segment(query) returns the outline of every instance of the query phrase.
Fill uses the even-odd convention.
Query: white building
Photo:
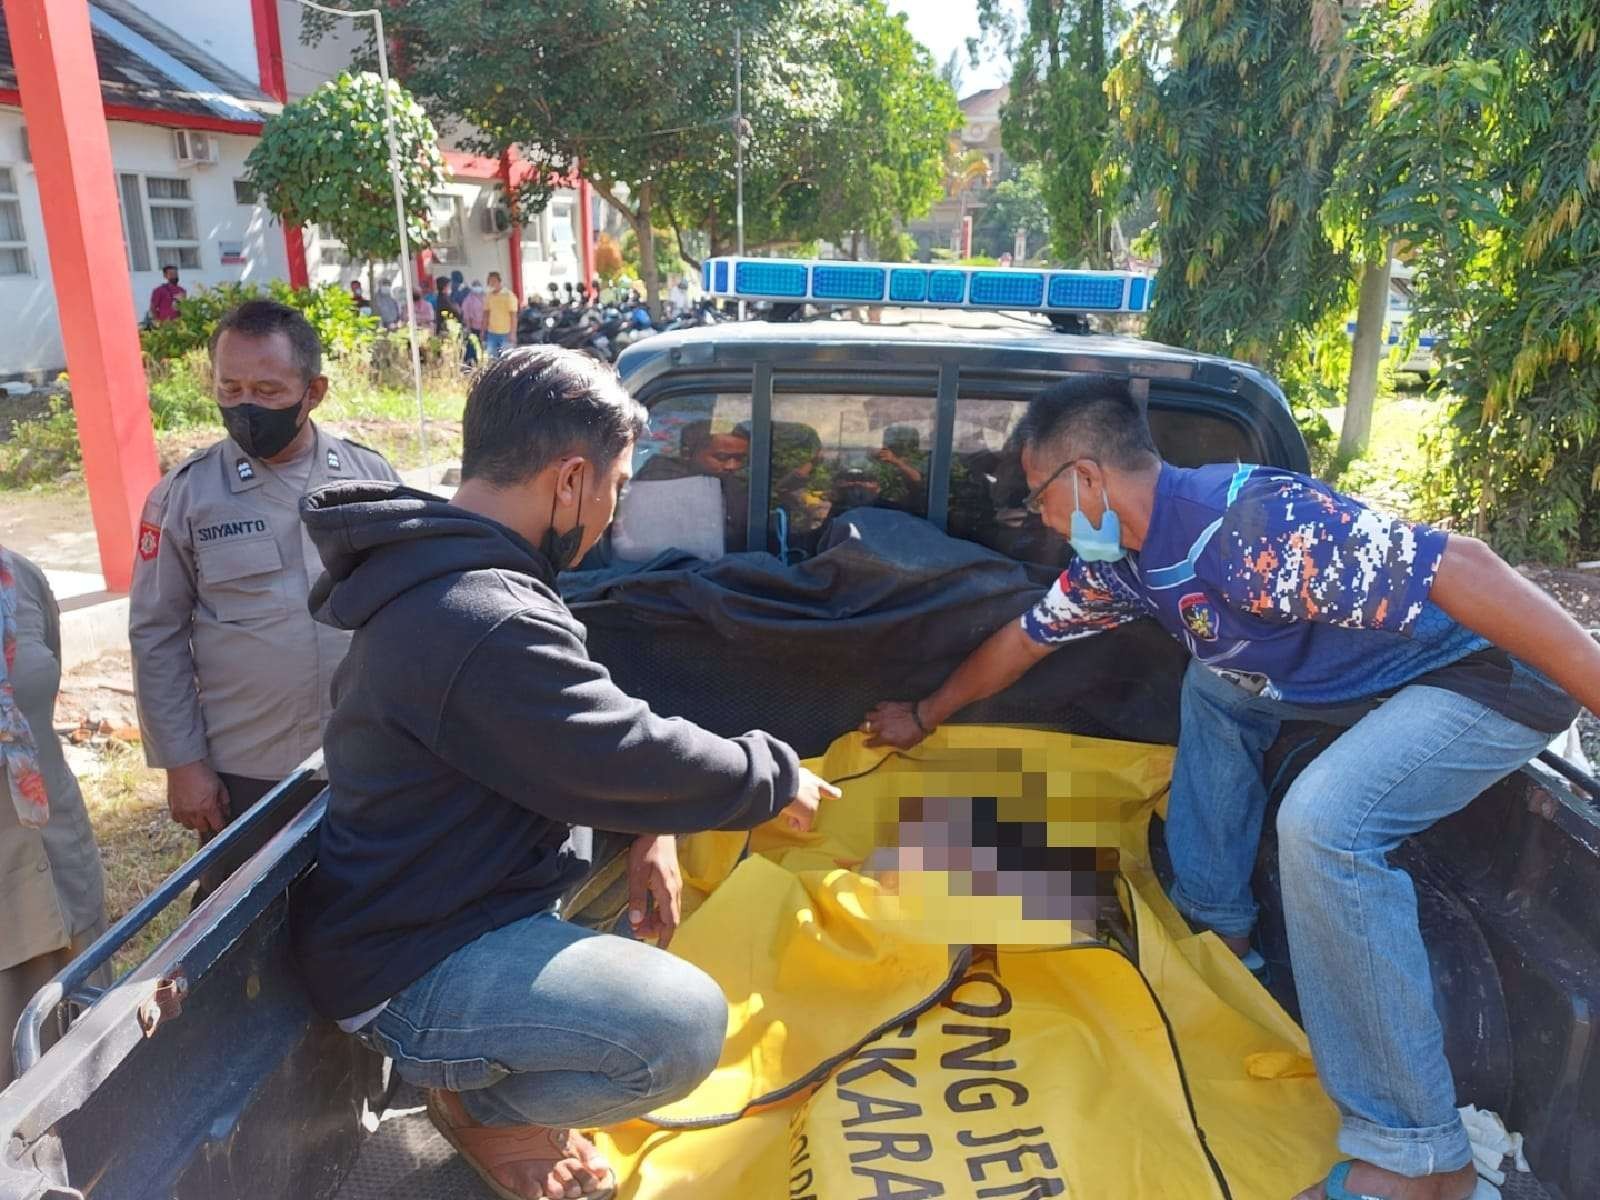
[[[347,67],[359,38],[349,33],[307,48],[299,40],[301,6],[293,0],[90,0],[90,17],[121,205],[121,224],[136,312],[143,313],[167,263],[176,265],[186,289],[237,281],[344,282],[365,274],[365,264],[349,262],[340,244],[312,229],[286,232],[241,184],[244,163],[266,118]],[[495,270],[523,295],[583,277],[584,201],[595,209],[588,188],[559,190],[546,210],[515,229],[507,216],[504,185],[527,166],[475,157],[444,146],[450,179],[433,203],[440,244],[418,264],[429,276],[460,270],[469,281]],[[10,335],[0,341],[0,378],[47,379],[65,367],[39,194],[3,17],[0,13],[0,310],[8,313]],[[398,283],[398,267],[386,270]]]

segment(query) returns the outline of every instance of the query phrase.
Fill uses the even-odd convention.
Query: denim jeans
[[[499,358],[508,347],[510,334],[489,332],[485,336],[485,344],[487,356],[491,359]]]
[[[1249,889],[1268,798],[1261,761],[1284,719],[1312,719],[1350,727],[1305,769],[1289,789],[1277,818],[1284,913],[1303,1019],[1323,1086],[1341,1112],[1340,1150],[1409,1177],[1457,1169],[1472,1161],[1442,1040],[1412,881],[1386,858],[1405,839],[1468,805],[1479,793],[1535,756],[1551,737],[1513,721],[1471,698],[1430,686],[1408,686],[1381,704],[1337,712],[1302,708],[1253,695],[1194,662],[1183,681],[1180,740],[1169,804],[1167,838],[1174,868],[1173,902],[1192,923],[1231,937],[1249,934],[1257,912]],[[1518,687],[1553,687],[1518,663]]]
[[[458,1091],[469,1114],[483,1125],[538,1124],[564,1128],[610,1125],[633,1118],[687,1095],[716,1066],[726,1031],[727,1007],[718,985],[696,967],[641,942],[584,930],[548,912],[493,930],[452,954],[399,994],[356,1036],[393,1060],[401,1077],[418,1086]]]
[[[728,1014],[721,988],[701,970],[647,944],[582,928],[548,912],[511,923],[460,948],[391,999],[382,1012],[354,1036],[393,1060],[400,1077],[418,1086],[458,1091],[468,1114],[484,1125],[539,1124],[563,1128],[604,1126],[636,1117],[687,1095],[714,1069],[723,1045]],[[598,865],[624,851],[633,838],[597,833],[591,860]]]

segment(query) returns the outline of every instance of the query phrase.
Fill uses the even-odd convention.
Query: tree
[[[595,271],[601,280],[609,284],[617,279],[622,273],[624,266],[623,254],[617,243],[608,234],[602,233],[598,240],[594,254]]]
[[[660,282],[652,236],[663,179],[676,164],[701,160],[711,145],[725,141],[734,99],[732,30],[754,39],[789,8],[780,0],[653,0],[646,6],[608,0],[393,0],[383,8],[387,33],[396,44],[396,70],[429,111],[457,122],[465,147],[492,156],[518,146],[536,167],[517,183],[515,204],[522,213],[542,209],[560,178],[579,170],[633,226],[643,252],[643,277],[652,311],[659,312]],[[331,26],[307,13],[307,31],[312,38]]]
[[[369,264],[369,289],[372,262],[398,259],[401,251],[390,172],[383,82],[375,73],[342,74],[267,120],[260,140],[246,159],[244,179],[278,218],[291,227],[318,223],[343,242],[352,258]],[[445,185],[445,168],[435,129],[424,110],[393,80],[388,85],[408,236],[414,250],[432,242],[431,193]]]
[[[1110,0],[1029,0],[1019,14],[1007,0],[980,0],[980,26],[987,40],[997,41],[1013,62],[1009,98],[1002,112],[1002,145],[1013,159],[1040,163],[1043,196],[1049,212],[1053,254],[1065,263],[1086,260],[1098,266],[1101,255],[1097,211],[1104,206],[1095,193],[1095,174],[1108,144],[1111,114],[1104,88],[1116,41],[1127,20],[1123,5]]]
[[[990,164],[986,155],[978,149],[965,149],[959,138],[952,137],[948,143],[945,156],[943,185],[946,196],[958,202],[958,229],[963,229],[966,221],[968,201],[973,192],[987,187],[991,178]]]
[[[803,0],[784,21],[745,41],[745,108],[752,134],[745,161],[746,245],[752,249],[824,239],[842,244],[863,238],[888,245],[900,223],[924,214],[939,197],[943,146],[961,120],[954,93],[899,17],[889,15],[882,0]],[[729,252],[735,243],[734,145],[731,137],[711,141],[705,154],[676,163],[662,192],[676,228],[705,230],[714,254]]]
[[[975,253],[996,257],[1012,251],[1018,232],[1024,233],[1029,247],[1043,247],[1050,234],[1050,216],[1044,196],[1041,164],[1027,163],[997,184],[990,194],[987,207],[978,225]]]
[[[1277,368],[1305,348],[1307,332],[1345,308],[1352,276],[1350,254],[1333,243],[1323,222],[1323,204],[1349,128],[1345,110],[1350,62],[1337,0],[1238,0],[1227,6],[1204,0],[1181,0],[1170,16],[1145,8],[1133,23],[1124,54],[1108,74],[1108,92],[1115,107],[1114,140],[1104,176],[1113,195],[1151,194],[1156,202],[1161,260],[1149,330],[1152,337]]]
[[[1488,6],[1468,0],[1434,0],[1410,51],[1413,63],[1382,96],[1362,170],[1374,180],[1383,218],[1412,249],[1417,261],[1415,318],[1442,334],[1445,379],[1458,399],[1449,480],[1456,513],[1512,558],[1566,561],[1578,547],[1600,543],[1600,206],[1595,201],[1600,175],[1600,13],[1591,0],[1508,0]]]

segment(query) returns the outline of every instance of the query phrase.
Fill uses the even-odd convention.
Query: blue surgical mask
[[[1093,526],[1079,505],[1078,478],[1075,470],[1073,474],[1074,494],[1074,510],[1071,520],[1070,544],[1077,555],[1086,562],[1114,562],[1122,560],[1127,554],[1120,540],[1120,517],[1110,505],[1108,495],[1103,486],[1102,493],[1105,506],[1102,521],[1099,527]]]

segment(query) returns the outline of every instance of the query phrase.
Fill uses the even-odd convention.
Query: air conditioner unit
[[[217,164],[220,159],[220,150],[216,137],[207,133],[181,129],[173,131],[174,154],[180,166],[201,166]]]
[[[504,237],[512,231],[513,219],[508,207],[502,203],[487,203],[482,210],[482,232],[487,237]]]

